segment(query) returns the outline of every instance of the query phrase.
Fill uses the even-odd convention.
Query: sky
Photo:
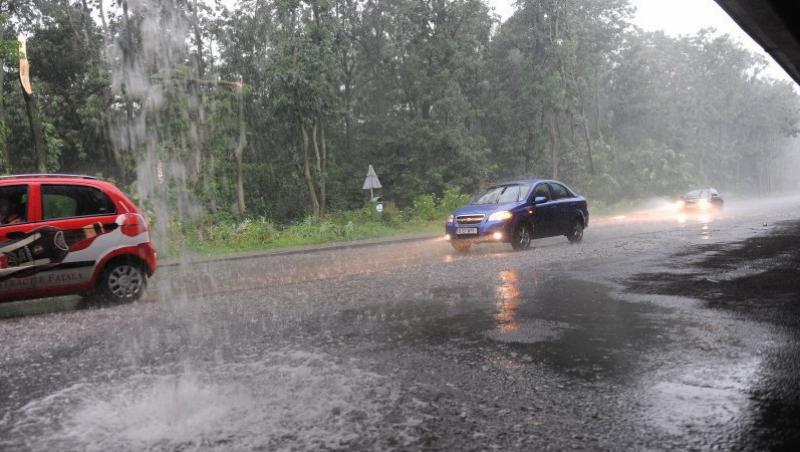
[[[782,68],[720,8],[714,0],[631,0],[631,4],[637,9],[632,21],[635,25],[645,30],[650,31],[662,30],[669,35],[675,36],[695,33],[703,28],[713,27],[721,34],[728,34],[750,50],[765,56],[770,63],[765,73],[772,77],[784,80],[792,80]],[[513,13],[513,0],[487,0],[495,8],[495,12],[504,20]]]

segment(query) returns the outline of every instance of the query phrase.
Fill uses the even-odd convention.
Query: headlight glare
[[[506,221],[512,218],[513,214],[509,211],[499,211],[501,212],[496,212],[490,215],[488,221]]]
[[[454,220],[454,215],[450,214],[447,220],[447,224],[453,224]]]

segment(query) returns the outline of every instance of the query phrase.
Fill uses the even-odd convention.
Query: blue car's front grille
[[[456,217],[457,223],[463,225],[469,225],[480,224],[483,220],[485,216],[484,214],[476,214],[472,215],[460,215]]]

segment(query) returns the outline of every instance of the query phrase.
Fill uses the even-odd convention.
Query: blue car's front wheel
[[[519,251],[528,249],[531,244],[533,233],[532,225],[528,223],[520,222],[515,228],[511,238],[511,244],[513,249]]]
[[[468,252],[471,246],[471,242],[467,241],[452,240],[450,243],[455,250],[460,253],[464,253]]]

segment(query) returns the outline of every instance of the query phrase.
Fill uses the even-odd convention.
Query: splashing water
[[[115,97],[115,108],[119,111],[111,130],[112,141],[118,154],[136,163],[137,191],[141,201],[150,206],[155,216],[155,240],[158,247],[165,248],[169,218],[177,213],[179,218],[196,216],[200,210],[192,199],[187,178],[188,171],[183,156],[164,149],[170,146],[160,130],[163,115],[176,114],[164,112],[169,97],[179,97],[182,104],[197,105],[196,95],[186,90],[174,76],[188,59],[189,51],[186,40],[189,32],[189,25],[179,2],[175,0],[128,0],[123,6],[123,30],[118,39],[106,52],[112,71],[112,91]],[[191,137],[180,136],[180,142],[191,141]]]
[[[258,362],[220,366],[205,370],[174,373],[154,371],[109,383],[79,383],[28,404],[20,411],[21,415],[13,424],[11,436],[26,443],[0,443],[0,448],[44,450],[120,451],[147,450],[285,450],[346,448],[356,446],[386,449],[389,444],[363,444],[378,437],[389,438],[400,448],[413,442],[413,425],[390,425],[385,417],[397,404],[398,392],[385,377],[355,368],[352,362],[338,364],[328,355],[293,351],[268,353]]]

